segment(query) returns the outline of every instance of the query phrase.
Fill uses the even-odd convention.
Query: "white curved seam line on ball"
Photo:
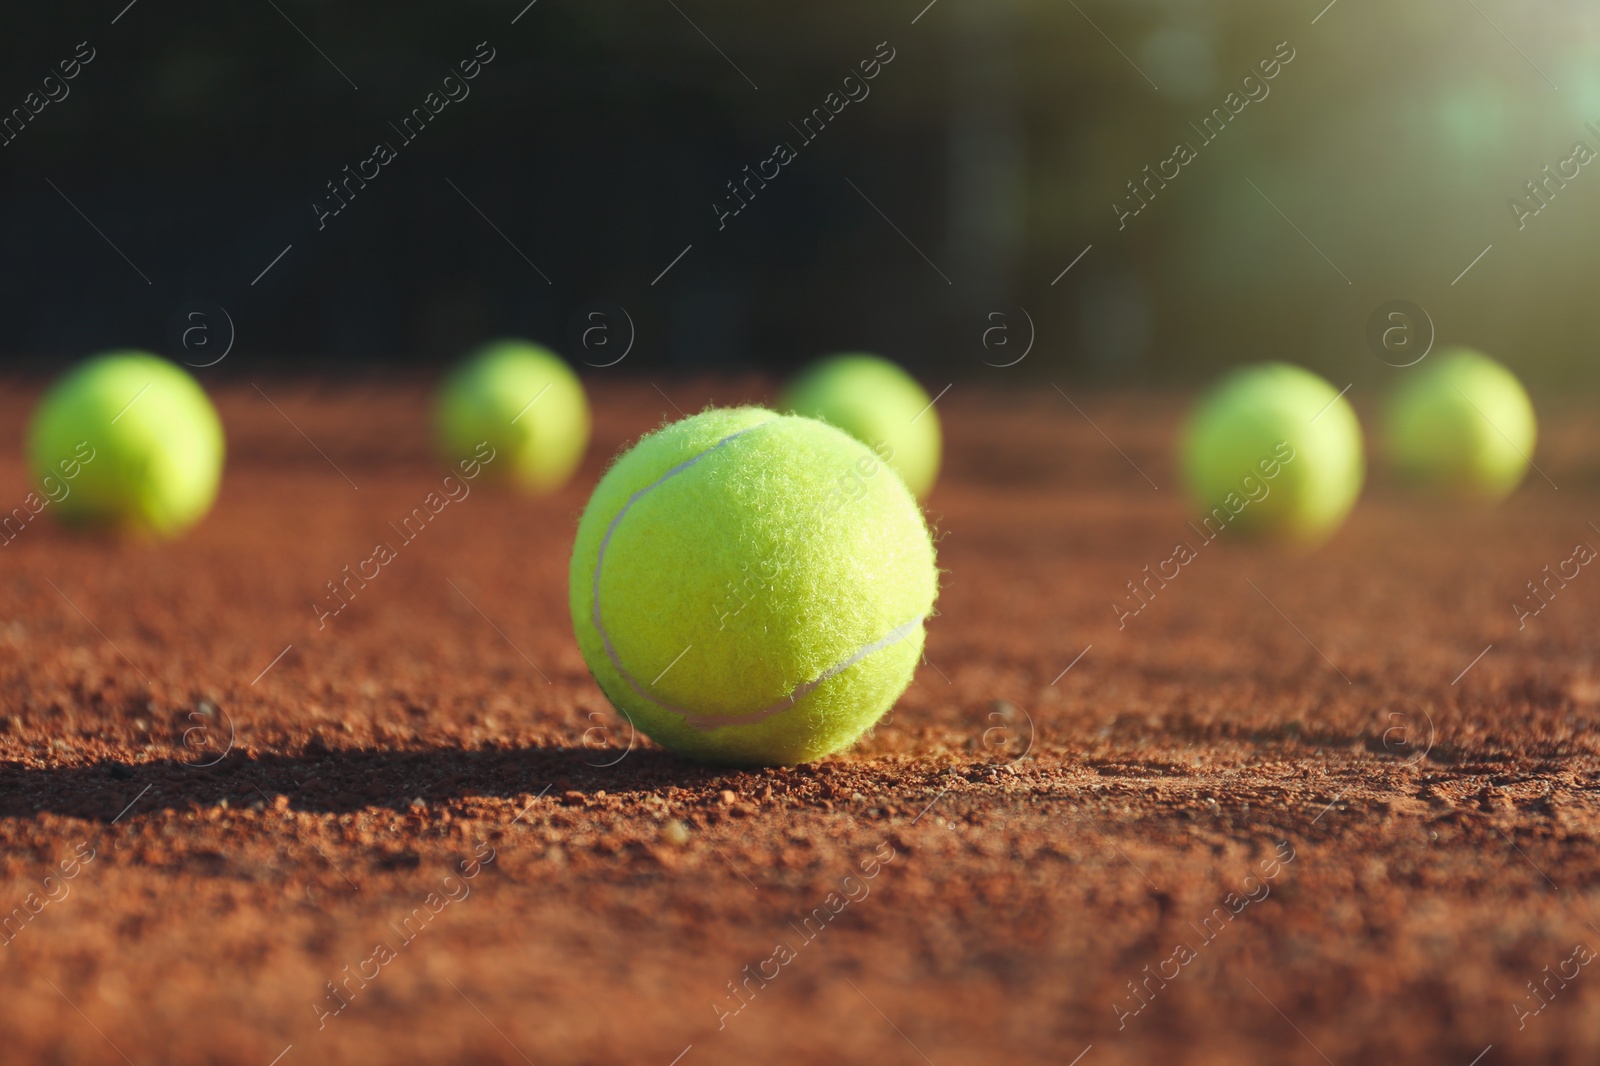
[[[792,707],[820,685],[876,652],[901,641],[925,621],[925,614],[896,627],[883,637],[864,646],[814,679],[800,684],[789,694],[766,708],[740,715],[702,715],[664,701],[652,693],[624,667],[602,620],[600,597],[601,572],[610,541],[621,520],[638,500],[665,482],[736,439],[777,420],[769,420],[733,433],[692,457],[672,467],[651,483],[634,492],[610,522],[599,546],[592,587],[592,622],[601,638],[609,660],[616,671],[642,698],[671,713],[681,716],[690,727],[704,732],[728,726],[755,724]]]
[[[610,541],[620,522],[636,502],[663,483],[742,436],[778,420],[772,419],[730,434],[704,450],[670,468],[654,481],[631,494],[626,502],[610,522],[600,544],[593,577],[592,596],[592,623],[601,637],[608,658],[615,670],[641,697],[667,711],[689,718],[692,712],[675,706],[657,698],[624,667],[602,620],[600,597],[601,572]]]
[[[825,682],[860,662],[871,654],[900,642],[924,622],[927,616],[920,616],[891,630],[886,636],[862,647],[846,659],[825,671],[813,680],[801,683],[790,694],[764,709],[740,715],[702,715],[679,710],[688,725],[700,731],[705,732],[728,726],[757,724],[790,708]]]

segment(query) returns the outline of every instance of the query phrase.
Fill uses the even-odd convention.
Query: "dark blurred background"
[[[527,334],[595,366],[632,344],[615,373],[790,368],[826,350],[876,349],[929,376],[1184,384],[1242,359],[1287,358],[1348,380],[1386,372],[1363,338],[1372,310],[1400,297],[1426,308],[1442,340],[1478,344],[1537,384],[1593,382],[1600,166],[1583,165],[1521,229],[1508,201],[1571,155],[1576,141],[1600,148],[1600,16],[1592,1],[1435,0],[1414,4],[1313,0],[953,0],[756,6],[709,0],[465,0],[451,5],[99,0],[11,7],[0,18],[0,113],[13,114],[0,155],[0,350],[9,368],[47,374],[101,347],[139,345],[201,365],[235,342],[210,375],[432,367],[495,335]],[[1295,56],[1208,146],[1191,129],[1286,41]],[[482,41],[495,56],[410,144],[395,129]],[[1199,154],[1122,229],[1113,206],[1183,139]],[[810,144],[794,128],[869,58],[895,56]],[[397,155],[321,230],[313,206],[383,140]],[[797,155],[722,229],[714,206],[782,141]],[[582,351],[583,330],[598,323],[612,346]],[[91,48],[94,58],[63,83],[59,66]]]

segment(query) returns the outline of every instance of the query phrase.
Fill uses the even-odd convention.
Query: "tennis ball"
[[[205,392],[185,370],[159,357],[140,351],[116,351],[97,356],[64,375],[46,393],[34,414],[27,442],[32,473],[61,521],[70,526],[111,528],[152,537],[173,537],[196,523],[212,506],[221,478],[225,451],[223,427]]]
[[[1411,371],[1392,395],[1387,411],[1386,425],[1390,463],[1401,478],[1459,498],[1493,503],[1507,496],[1524,477],[1536,442],[1536,418],[1530,399],[1517,378],[1499,363],[1472,349],[1454,348]]]
[[[589,407],[580,380],[558,356],[539,346],[518,340],[501,340],[482,347],[447,377],[439,393],[436,409],[437,438],[443,458],[451,464],[474,455],[475,449],[485,440],[495,449],[496,461],[483,469],[491,478],[536,493],[551,492],[565,483],[579,464],[587,446],[590,429]]]
[[[570,567],[570,606],[580,649],[596,681],[612,703],[642,731],[670,750],[704,761],[740,765],[798,764],[849,746],[887,711],[908,685],[923,648],[924,627],[936,597],[937,575],[928,527],[905,484],[867,447],[835,428],[811,419],[749,407],[707,410],[645,436],[605,473],[581,517]]]
[[[1180,466],[1192,499],[1204,513],[1202,524],[1210,537],[1226,529],[1250,535],[1314,543],[1330,535],[1345,518],[1361,490],[1365,469],[1361,429],[1352,408],[1337,390],[1312,372],[1287,364],[1272,362],[1233,370],[1197,402],[1181,438]]]
[[[940,421],[927,393],[900,366],[871,354],[834,355],[813,365],[792,382],[782,399],[779,409],[831,423],[875,450],[898,472],[914,495],[923,499],[932,487],[939,471],[942,450]]]

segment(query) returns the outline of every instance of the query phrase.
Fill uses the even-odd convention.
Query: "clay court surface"
[[[217,391],[230,439],[229,469],[217,510],[181,543],[150,548],[66,537],[42,516],[0,551],[0,909],[0,1028],[4,1062],[177,1064],[440,1063],[1042,1063],[1593,1062],[1600,1051],[1600,974],[1577,961],[1600,947],[1598,576],[1584,568],[1520,631],[1511,604],[1600,534],[1600,434],[1584,411],[1546,397],[1538,475],[1489,513],[1424,505],[1376,477],[1339,536],[1312,555],[1197,542],[1169,459],[1184,397],[1073,392],[1082,414],[1047,385],[998,393],[958,384],[943,400],[948,470],[928,502],[945,578],[923,668],[889,720],[853,752],[802,768],[730,772],[683,763],[630,736],[588,676],[570,631],[565,572],[577,514],[609,456],[680,409],[771,397],[764,381],[688,381],[590,383],[598,420],[589,459],[573,484],[550,500],[511,499],[481,484],[446,508],[321,630],[312,605],[442,481],[427,447],[425,386],[320,386],[262,380]],[[19,447],[35,386],[11,385],[0,402],[0,492],[8,510],[28,493]],[[1183,538],[1198,555],[1119,631],[1111,605]]]

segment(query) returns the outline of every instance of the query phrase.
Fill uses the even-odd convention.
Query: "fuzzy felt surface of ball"
[[[898,365],[875,355],[860,353],[831,356],[809,367],[790,384],[779,404],[781,410],[822,420],[841,429],[873,449],[898,472],[916,497],[925,498],[935,483],[942,459],[942,430],[937,411],[925,390]]]
[[[669,750],[704,761],[742,766],[809,762],[850,745],[886,713],[911,681],[938,589],[934,550],[926,523],[905,484],[866,445],[819,421],[750,407],[708,410],[647,435],[617,460],[600,481],[580,521],[570,567],[570,607],[581,653],[605,695],[638,728]]]

